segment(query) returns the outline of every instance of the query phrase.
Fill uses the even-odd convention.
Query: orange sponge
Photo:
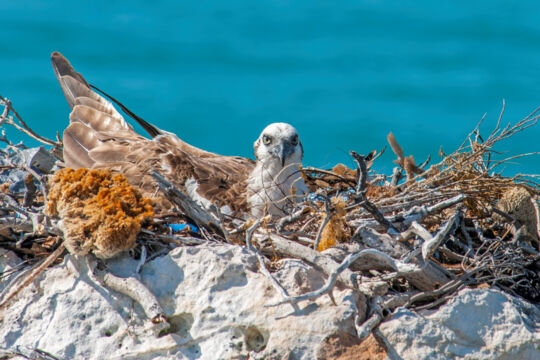
[[[114,174],[108,169],[93,170],[82,168],[76,170],[68,168],[58,171],[49,182],[49,194],[45,213],[50,216],[57,216],[61,219],[60,226],[64,232],[65,246],[72,253],[78,255],[85,255],[91,252],[101,259],[110,258],[122,251],[131,249],[135,244],[135,239],[141,227],[141,222],[154,214],[151,200],[143,197],[139,191],[128,183],[127,179],[122,174]]]
[[[334,214],[324,228],[322,232],[320,242],[319,241],[318,251],[323,251],[335,245],[340,242],[344,241],[346,236],[345,223],[346,208],[346,203],[344,199],[340,197],[331,198],[332,206],[335,212]],[[323,222],[326,215],[324,214],[322,220]]]

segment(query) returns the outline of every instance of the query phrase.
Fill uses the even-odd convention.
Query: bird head
[[[298,136],[296,129],[291,125],[284,123],[274,123],[269,125],[264,129],[259,137],[254,144],[255,155],[257,160],[267,163],[272,163],[279,164],[282,168],[293,163],[301,163],[303,156],[303,148]]]

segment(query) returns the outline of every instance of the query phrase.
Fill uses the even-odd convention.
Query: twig
[[[204,226],[209,230],[221,233],[220,225],[203,209],[194,201],[182,192],[170,182],[156,171],[152,171],[152,176],[156,181],[160,189],[167,195],[169,200],[177,204],[186,214],[189,217],[200,227]]]
[[[59,360],[59,358],[46,351],[42,350],[38,348],[31,348],[25,349],[25,352],[22,351],[20,346],[17,346],[15,350],[0,348],[0,359],[8,359],[15,358],[15,356],[20,357],[31,360]]]
[[[313,246],[314,250],[318,251],[320,242],[324,229],[334,215],[336,213],[330,208],[330,204],[328,198],[325,198],[325,216],[320,226],[316,236],[315,241]]]
[[[33,138],[38,141],[47,145],[58,147],[62,147],[62,143],[48,139],[37,134],[30,128],[27,125],[22,119],[20,115],[16,112],[12,105],[11,101],[5,98],[0,95],[0,103],[5,107],[2,115],[0,119],[0,124],[5,123],[13,126],[22,132]],[[12,112],[20,123],[20,125],[14,122],[12,118],[9,116],[9,112]]]
[[[461,284],[456,287],[452,289],[452,292],[448,294],[443,296],[432,302],[424,305],[419,306],[415,306],[414,309],[417,311],[419,311],[427,309],[431,309],[440,305],[446,302],[451,299],[454,295],[454,293],[459,291],[460,290],[466,286],[463,284]]]
[[[42,263],[35,267],[21,283],[17,285],[5,296],[0,303],[0,309],[3,309],[9,302],[13,297],[29,284],[44,270],[51,264],[63,253],[64,249],[64,245],[62,242],[59,247],[46,258]]]
[[[375,256],[381,259],[394,268],[400,274],[416,272],[420,270],[415,264],[407,264],[394,260],[389,256],[375,249],[365,249],[347,256],[333,273],[331,273],[324,286],[317,290],[301,295],[293,297],[289,297],[277,303],[264,305],[267,306],[277,306],[286,303],[297,303],[306,300],[313,300],[325,294],[331,295],[331,294],[339,275],[345,270],[349,268],[353,263],[362,257],[367,256],[371,257]]]
[[[300,209],[289,215],[283,217],[277,222],[276,227],[277,232],[282,232],[284,227],[289,224],[299,219],[309,208],[307,207],[301,207]]]
[[[251,239],[255,230],[259,227],[261,223],[269,220],[268,215],[267,217],[258,219],[246,230],[246,238],[245,240],[247,249],[251,251],[255,249],[252,244]]]
[[[379,152],[370,159],[368,160],[372,163],[376,160],[381,156],[383,155],[386,149],[386,144]]]
[[[400,167],[394,167],[393,169],[393,173],[391,179],[390,186],[393,187],[397,187],[397,186],[399,182],[402,178],[403,177],[402,172],[402,168]]]
[[[424,242],[422,246],[422,257],[425,262],[434,252],[439,246],[445,238],[449,235],[451,231],[455,231],[456,226],[459,222],[462,216],[462,212],[458,210],[447,222],[443,228],[438,232],[436,236],[429,240]]]
[[[206,242],[206,240],[201,239],[193,237],[187,236],[186,237],[167,234],[159,234],[153,231],[146,229],[142,228],[141,233],[147,234],[162,240],[167,243],[172,243],[176,245],[198,245],[202,244]]]
[[[89,268],[97,280],[105,287],[129,297],[141,305],[146,315],[152,323],[157,325],[156,329],[156,335],[159,335],[161,332],[170,327],[166,318],[165,313],[154,294],[138,279],[133,276],[122,278],[115,275],[105,270],[101,270],[97,264],[87,256],[86,261]]]
[[[452,206],[453,206],[463,201],[466,197],[467,196],[463,194],[459,194],[447,200],[443,201],[440,202],[432,206],[428,207],[427,212],[429,215],[434,214]]]
[[[370,308],[370,312],[371,314],[365,322],[361,324],[359,323],[359,319],[358,315],[355,319],[355,325],[357,333],[357,336],[361,342],[366,338],[367,338],[373,329],[380,324],[383,318],[383,310],[379,303],[383,301],[380,297],[376,297],[371,303]]]
[[[426,242],[432,239],[432,237],[431,233],[416,221],[412,221],[411,225],[408,230],[400,234],[400,236],[399,240],[403,241],[407,240],[413,235],[417,235],[421,238]]]
[[[536,217],[536,224],[537,234],[537,238],[540,242],[540,207],[537,200],[535,198],[531,198],[530,200],[532,203],[535,209]]]
[[[424,169],[429,163],[431,159],[431,155],[428,155],[427,159],[421,164],[417,167],[420,169]]]
[[[394,237],[399,235],[399,231],[386,219],[373,203],[370,202],[365,195],[365,190],[367,183],[367,169],[364,157],[360,155],[353,151],[350,151],[351,156],[354,158],[358,165],[357,172],[357,176],[358,182],[356,188],[356,195],[358,198],[362,207],[373,215],[374,218],[385,228],[389,235],[394,236]]]
[[[135,271],[136,274],[139,274],[146,261],[147,255],[146,245],[142,245],[141,248],[141,253],[140,258]]]
[[[447,294],[453,292],[461,286],[466,281],[473,275],[485,269],[486,268],[482,266],[480,266],[464,274],[460,277],[445,284],[436,290],[422,292],[411,296],[409,300],[405,306],[410,308],[415,303],[427,300],[427,299],[436,298],[444,294]]]

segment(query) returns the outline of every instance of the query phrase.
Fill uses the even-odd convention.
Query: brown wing
[[[54,52],[51,57],[54,70],[68,103],[72,109],[70,116],[70,124],[64,132],[64,160],[67,167],[109,168],[124,174],[132,184],[140,187],[147,196],[155,197],[161,208],[167,209],[171,206],[166,199],[160,198],[155,184],[151,176],[152,171],[156,170],[181,189],[183,190],[186,180],[192,178],[198,183],[198,194],[219,206],[228,205],[234,212],[247,211],[247,201],[245,192],[247,178],[254,166],[254,161],[245,158],[222,156],[199,149],[184,142],[175,135],[161,130],[159,135],[152,139],[148,139],[136,133],[118,112],[110,102],[93,91],[85,80],[60,53]]]

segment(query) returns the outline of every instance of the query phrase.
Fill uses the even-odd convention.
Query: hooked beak
[[[288,142],[282,142],[274,148],[275,150],[274,156],[276,156],[280,161],[282,165],[283,168],[287,159],[294,151],[294,147]]]

